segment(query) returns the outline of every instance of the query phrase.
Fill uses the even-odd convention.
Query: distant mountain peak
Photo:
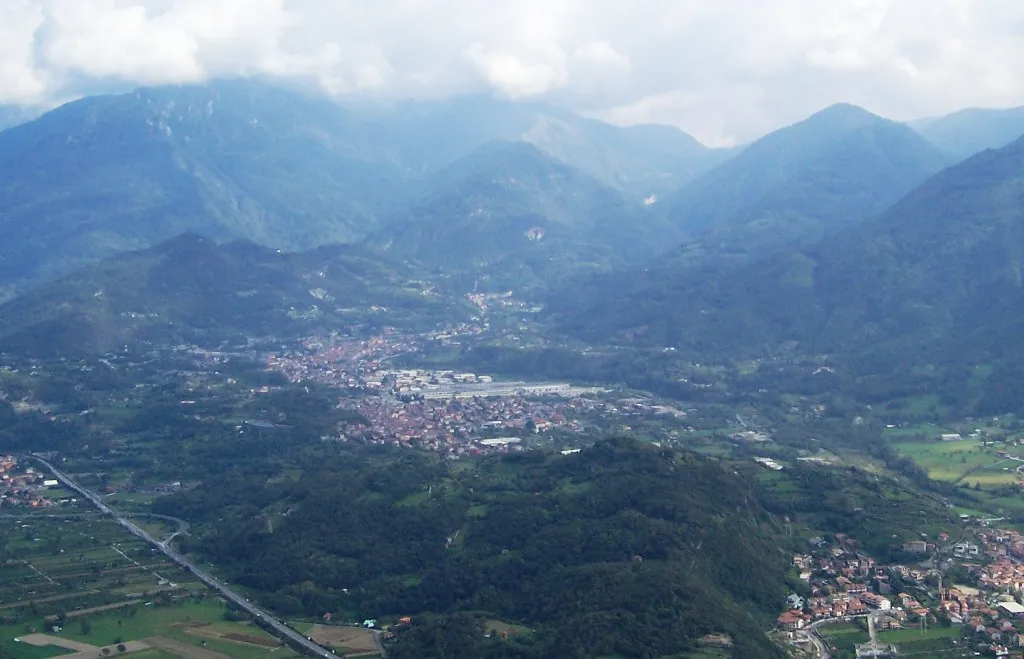
[[[984,108],[966,108],[945,116],[911,122],[909,125],[938,147],[959,157],[964,158],[985,150],[1004,146],[1024,135],[1024,107],[1015,107],[1002,109]]]
[[[829,106],[815,113],[803,121],[793,126],[812,130],[844,131],[857,130],[865,127],[895,123],[871,112],[859,106],[847,103],[838,103]]]
[[[658,205],[691,240],[673,254],[686,254],[689,262],[724,256],[730,259],[762,256],[786,245],[814,240],[831,231],[881,212],[917,185],[950,163],[948,157],[904,124],[892,122],[851,104],[837,103],[798,123],[778,130],[752,143],[738,155],[674,193]]]

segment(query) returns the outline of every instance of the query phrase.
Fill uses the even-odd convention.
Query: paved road
[[[848,616],[841,618],[830,618],[817,621],[801,630],[806,638],[815,646],[817,659],[830,659],[831,657],[827,644],[817,631],[819,627],[850,621],[856,618],[873,616],[873,613]]]
[[[131,517],[149,517],[171,522],[177,524],[177,530],[158,543],[162,547],[167,547],[172,540],[179,535],[188,534],[189,530],[189,525],[186,521],[179,518],[153,513],[132,513]]]
[[[832,659],[826,643],[818,633],[817,628],[821,622],[813,624],[801,631],[804,637],[814,646],[816,659]]]
[[[130,532],[158,549],[183,568],[189,571],[197,578],[243,610],[247,612],[291,645],[315,656],[336,659],[336,655],[330,651],[308,639],[275,618],[268,612],[234,591],[211,575],[205,572],[175,550],[167,543],[159,541],[116,511],[105,504],[101,497],[77,484],[74,480],[37,455],[33,458],[50,470],[56,479],[88,500],[102,512],[113,517]]]

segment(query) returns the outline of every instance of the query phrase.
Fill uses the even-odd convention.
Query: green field
[[[869,638],[867,630],[854,622],[825,625],[819,628],[819,633],[825,641],[835,648],[835,655],[836,659],[847,657],[854,657],[856,645],[867,642]]]
[[[961,628],[945,627],[935,627],[923,631],[915,628],[879,631],[877,637],[881,643],[896,645],[900,656],[939,657],[946,656],[959,656],[953,652],[963,652],[963,645],[960,639],[962,632]],[[819,632],[826,641],[835,648],[834,659],[851,658],[855,656],[856,645],[867,642],[869,638],[866,628],[855,622],[821,626]]]
[[[4,638],[1,646],[5,652],[4,656],[19,659],[49,659],[52,657],[68,654],[69,650],[56,646],[34,646],[15,641],[15,636]]]
[[[219,599],[190,599],[170,604],[147,606],[137,609],[130,615],[122,611],[86,616],[87,626],[82,624],[79,619],[67,622],[61,631],[51,634],[62,638],[101,647],[115,645],[122,642],[139,641],[154,637],[161,637],[190,646],[203,647],[237,659],[252,659],[265,656],[288,659],[298,656],[295,652],[278,644],[275,639],[262,630],[246,622],[229,622],[224,619],[226,605]],[[36,647],[12,640],[32,630],[43,631],[43,619],[29,619],[20,624],[0,626],[0,637],[9,657],[16,659],[45,659],[70,652],[57,647]],[[131,656],[172,656],[163,651],[153,649]],[[249,639],[249,643],[231,639],[238,639]]]
[[[100,647],[159,637],[190,646],[200,646],[237,659],[251,659],[264,656],[287,659],[298,656],[261,629],[246,622],[227,621],[225,602],[145,543],[131,535],[112,519],[84,507],[66,506],[56,509],[6,511],[0,517],[0,545],[4,561],[0,562],[0,644],[4,656],[16,659],[45,659],[71,653],[57,646],[39,647],[13,639],[32,633],[50,633],[55,623],[62,628],[51,635]],[[176,655],[154,648],[131,654],[137,659],[165,659]]]
[[[892,446],[928,472],[930,479],[955,483],[965,483],[971,486],[978,485],[983,488],[1024,482],[1024,473],[1016,472],[1019,466],[1024,472],[1024,463],[998,455],[998,451],[1005,451],[1012,456],[1024,457],[1024,449],[1015,446],[1009,447],[1001,443],[990,443],[986,446],[978,439],[965,439],[961,441],[946,442],[937,440],[915,441],[894,441]]]
[[[947,430],[936,425],[932,424],[921,424],[919,425],[910,425],[899,427],[887,428],[883,431],[883,435],[894,440],[915,438],[919,437],[936,438],[942,433],[947,432]]]
[[[910,629],[879,631],[878,638],[880,642],[896,645],[900,656],[938,657],[947,656],[960,656],[964,648],[961,639],[963,629],[954,627],[936,627],[925,630]]]
[[[186,595],[194,591],[206,591],[204,587],[158,552],[128,533],[113,520],[83,507],[63,506],[58,510],[11,512],[0,517],[0,537],[5,537],[4,562],[0,566],[0,609],[5,616],[15,618],[28,615],[54,615],[70,611],[140,600],[147,597]]]
[[[488,633],[496,635],[506,634],[511,637],[528,635],[534,632],[530,628],[520,625],[505,622],[500,620],[493,619],[485,621],[485,628]]]

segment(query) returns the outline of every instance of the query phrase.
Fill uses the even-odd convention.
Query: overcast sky
[[[513,98],[541,98],[618,123],[657,122],[677,125],[710,145],[743,142],[835,102],[847,101],[896,119],[910,119],[972,106],[1024,106],[1024,0],[0,0],[0,104],[51,104],[93,91],[142,84],[197,82],[214,76],[269,75],[305,80],[339,96],[412,97],[439,96],[488,90]]]

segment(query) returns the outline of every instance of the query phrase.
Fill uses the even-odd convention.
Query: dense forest
[[[286,472],[238,471],[160,501],[159,511],[189,519],[199,527],[189,549],[228,567],[232,579],[261,592],[265,603],[286,614],[321,615],[326,612],[369,617],[425,613],[472,613],[521,622],[537,632],[514,643],[529,645],[523,656],[661,656],[691,649],[702,635],[721,631],[736,639],[737,656],[777,656],[764,632],[787,589],[787,554],[778,542],[779,527],[757,500],[756,480],[698,456],[656,449],[630,440],[613,440],[568,457],[531,453],[489,458],[477,464],[448,463],[429,455],[369,448],[339,453],[307,449]],[[451,630],[449,618],[434,619],[438,630]],[[402,639],[396,656],[402,656],[411,641]]]

